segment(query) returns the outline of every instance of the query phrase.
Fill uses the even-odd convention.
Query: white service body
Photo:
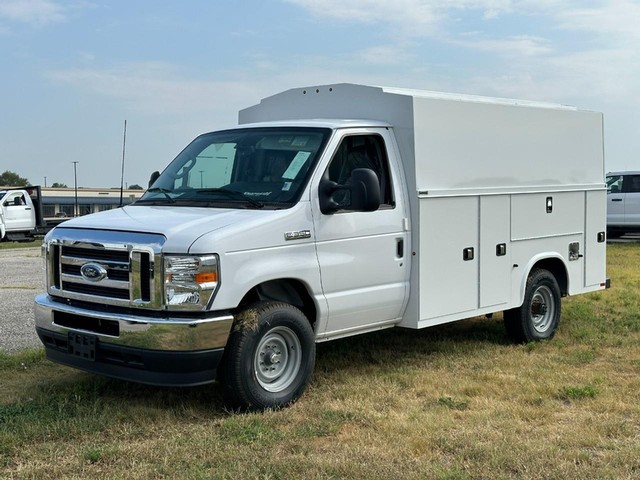
[[[542,260],[554,261],[566,271],[568,295],[602,289],[605,285],[606,242],[598,233],[605,232],[606,189],[604,185],[603,114],[557,105],[419,91],[346,85],[335,85],[315,88],[288,90],[240,112],[240,123],[312,118],[375,119],[389,123],[385,128],[363,120],[356,123],[362,128],[385,136],[398,204],[396,210],[354,214],[352,219],[315,217],[317,251],[340,257],[339,263],[320,260],[320,271],[335,267],[336,273],[326,282],[337,289],[323,292],[329,303],[340,304],[339,315],[349,318],[348,322],[330,319],[324,332],[318,332],[318,338],[371,328],[371,308],[384,310],[380,324],[419,328],[521,306],[526,280],[532,267]],[[337,129],[331,144],[338,145],[342,137],[355,133],[352,127]],[[403,260],[396,257],[396,239],[408,237]],[[581,255],[573,261],[569,257],[569,244],[578,242]],[[464,248],[474,248],[474,260],[463,261]],[[506,244],[506,255],[496,256],[496,245]],[[312,212],[317,202],[313,188],[310,194]],[[546,211],[547,197],[553,201],[551,214]],[[326,158],[316,171],[322,172],[331,158]],[[397,305],[398,317],[393,317],[391,305]],[[328,227],[339,233],[325,237]]]

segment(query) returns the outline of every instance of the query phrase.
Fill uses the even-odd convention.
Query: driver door
[[[404,191],[399,185],[400,172],[397,167],[395,145],[386,128],[351,131],[331,142],[335,152],[323,174],[325,178],[341,185],[348,184],[351,171],[357,168],[370,168],[377,174],[380,183],[381,203],[377,211],[365,212],[348,210],[349,200],[341,197],[334,199],[346,207],[330,214],[322,214],[317,196],[312,203],[317,250],[324,295],[328,304],[328,321],[325,334],[345,335],[395,323],[401,318],[409,288],[408,283],[409,268],[408,223]]]

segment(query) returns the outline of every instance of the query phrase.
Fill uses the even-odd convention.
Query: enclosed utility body
[[[605,261],[606,201],[601,114],[558,105],[345,84],[288,90],[239,112],[239,127],[199,136],[160,174],[153,174],[151,187],[139,201],[129,207],[70,220],[46,236],[47,293],[36,297],[36,326],[50,359],[79,368],[124,379],[164,385],[192,385],[213,381],[218,374],[230,404],[252,408],[280,407],[300,396],[313,370],[316,342],[397,326],[416,329],[503,310],[508,335],[518,342],[552,338],[559,323],[561,297],[606,288]]]
[[[403,188],[409,204],[403,228],[412,233],[405,250],[412,256],[408,303],[399,326],[419,328],[468,317],[522,306],[528,274],[540,262],[554,272],[564,294],[576,294],[604,288],[606,280],[606,190],[604,183],[603,114],[554,104],[410,90],[349,85],[336,85],[315,88],[295,89],[264,99],[260,104],[240,112],[240,123],[312,118],[373,119],[386,121],[395,141],[387,146],[390,156],[397,156],[402,168]]]

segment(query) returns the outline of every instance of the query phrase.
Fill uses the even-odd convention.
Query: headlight
[[[164,257],[165,273],[165,293],[166,305],[171,309],[193,309],[202,310],[207,306],[219,283],[218,255],[194,256],[180,256],[168,255]]]

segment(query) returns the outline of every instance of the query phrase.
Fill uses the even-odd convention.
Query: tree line
[[[12,171],[6,170],[0,176],[0,186],[13,186],[17,187],[30,185],[29,180]],[[69,188],[66,184],[55,182],[49,187],[54,188]],[[128,189],[137,190],[143,190],[143,187],[137,184],[133,184],[128,187]]]

